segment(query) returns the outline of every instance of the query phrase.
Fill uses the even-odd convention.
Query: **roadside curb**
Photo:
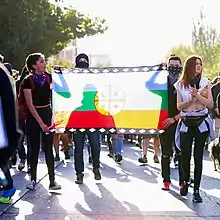
[[[26,189],[25,192],[20,195],[19,198],[13,201],[11,201],[13,202],[9,204],[5,209],[0,212],[0,216],[1,216],[6,212],[18,202],[30,191],[32,190]],[[36,185],[40,183],[44,178],[48,176],[48,174],[47,172],[44,176],[37,181]],[[56,164],[55,167],[56,168],[60,166],[64,161],[65,160],[62,160]]]

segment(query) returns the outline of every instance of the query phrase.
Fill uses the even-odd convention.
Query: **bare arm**
[[[183,103],[181,94],[177,88],[177,109],[181,111],[183,110],[192,104],[192,100],[184,101]]]
[[[208,98],[207,98],[203,96],[198,93],[194,96],[198,99],[199,103],[200,102],[207,107],[207,108],[212,109],[214,105],[213,100],[211,89],[211,85],[209,83],[208,87],[207,92],[208,90]]]
[[[39,125],[42,125],[43,123],[42,119],[41,118],[37,112],[33,104],[32,99],[31,89],[24,89],[24,95],[27,107],[34,118],[35,118]]]

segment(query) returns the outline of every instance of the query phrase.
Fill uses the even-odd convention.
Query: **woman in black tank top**
[[[52,148],[53,140],[53,134],[50,132],[49,127],[51,124],[52,117],[51,102],[51,76],[46,73],[46,63],[43,55],[39,53],[35,53],[28,56],[26,60],[26,65],[30,73],[24,80],[22,84],[22,88],[24,93],[25,100],[27,108],[27,127],[28,135],[30,143],[31,150],[30,155],[30,165],[31,181],[27,184],[26,188],[33,190],[35,186],[37,177],[37,168],[38,158],[40,147],[40,133],[42,136],[46,162],[47,165],[50,183],[49,188],[51,190],[57,190],[62,188],[55,182],[54,165],[54,160]]]

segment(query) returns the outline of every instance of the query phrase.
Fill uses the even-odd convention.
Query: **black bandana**
[[[169,66],[168,69],[169,75],[168,75],[170,83],[173,85],[179,80],[181,72],[182,72],[182,67],[174,66]]]

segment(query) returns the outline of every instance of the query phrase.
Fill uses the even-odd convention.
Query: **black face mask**
[[[170,83],[173,85],[179,80],[181,72],[182,72],[182,67],[174,66],[168,66],[169,78]]]
[[[180,74],[182,71],[182,67],[178,66],[168,66],[168,72],[172,74]]]
[[[89,68],[89,64],[85,62],[78,62],[75,67],[78,68]]]
[[[198,73],[192,80],[190,84],[191,87],[196,87],[196,89],[199,89],[200,79],[201,81],[201,77]]]

